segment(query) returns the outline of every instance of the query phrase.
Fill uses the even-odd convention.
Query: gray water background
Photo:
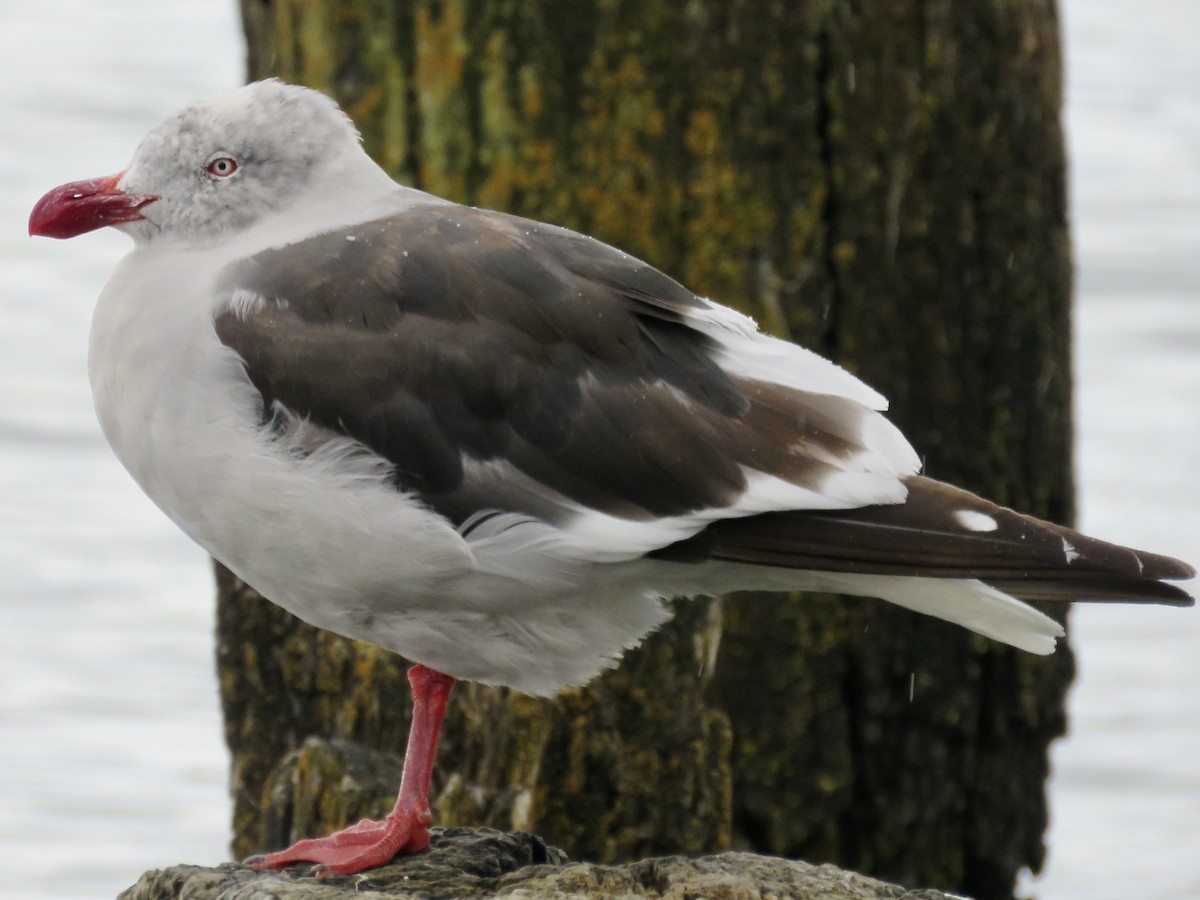
[[[226,764],[212,664],[212,589],[207,562],[140,494],[108,453],[94,422],[85,377],[86,336],[92,302],[128,242],[105,232],[64,243],[28,239],[23,232],[29,208],[44,190],[64,181],[118,171],[145,130],[187,101],[240,82],[243,51],[235,4],[124,0],[0,1],[0,585],[0,895],[16,897],[112,897],[147,868],[181,862],[212,864],[227,858]],[[1080,296],[1077,313],[1078,455],[1083,526],[1097,535],[1200,561],[1200,116],[1200,4],[1186,0],[1069,0],[1065,8],[1069,61],[1069,123]],[[1044,899],[1200,896],[1200,612],[1089,607],[1072,614],[1081,677],[1071,697],[1072,735],[1055,748],[1048,872],[1027,887]]]

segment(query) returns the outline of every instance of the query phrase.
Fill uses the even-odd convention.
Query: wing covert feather
[[[490,507],[555,520],[579,514],[580,507],[631,519],[683,516],[714,508],[735,510],[753,471],[766,473],[821,495],[832,478],[847,472],[896,483],[892,476],[877,477],[866,419],[878,415],[857,401],[732,374],[720,365],[720,339],[693,324],[713,306],[642,261],[574,232],[491,212],[439,204],[332,232],[255,255],[229,268],[221,285],[226,294],[244,299],[217,316],[218,337],[240,354],[269,414],[275,404],[326,429],[356,438],[394,465],[396,482],[457,523]],[[515,490],[504,474],[520,471],[533,490]],[[832,495],[831,506],[849,502]]]

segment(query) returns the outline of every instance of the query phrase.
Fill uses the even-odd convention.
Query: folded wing
[[[701,298],[639,260],[577,233],[497,213],[438,203],[257,254],[227,269],[222,285],[226,300],[215,322],[220,339],[239,353],[263,400],[264,424],[283,431],[301,421],[309,441],[350,436],[392,464],[394,483],[468,533],[485,522],[492,533],[520,520],[541,523],[574,540],[575,551],[600,562],[639,558],[709,560],[840,574],[852,589],[922,608],[932,581],[987,585],[997,595],[1035,600],[1110,600],[1190,604],[1189,594],[1162,581],[1189,578],[1194,571],[1176,560],[1111,545],[989,503],[965,491],[919,476],[916,453],[881,414],[885,401],[850,374],[802,348],[760,334],[749,319]]]
[[[703,300],[647,264],[574,232],[491,212],[438,203],[263,252],[227,269],[221,287],[226,300],[215,321],[219,339],[242,355],[248,376],[264,398],[264,418],[280,428],[298,419],[333,436],[351,436],[393,464],[395,484],[465,529],[487,514],[521,515],[579,534],[600,559],[631,558],[690,536],[714,521],[782,509],[824,509],[899,502],[905,495],[902,479],[918,470],[917,455],[879,411],[883,399],[845,371],[802,348],[764,336],[742,315]]]

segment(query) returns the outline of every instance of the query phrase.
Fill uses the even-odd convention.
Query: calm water
[[[0,446],[0,559],[5,574],[0,623],[0,895],[109,898],[149,867],[179,862],[215,863],[226,855],[225,764],[211,663],[211,587],[205,558],[148,504],[110,457],[94,424],[83,370],[90,305],[127,242],[119,235],[99,234],[71,242],[30,241],[23,235],[27,211],[42,191],[62,181],[117,171],[145,130],[184,102],[239,82],[242,53],[234,3],[171,4],[146,0],[43,0],[38,4],[0,0]],[[1187,0],[1125,4],[1110,0],[1069,0],[1070,111],[1081,299],[1078,316],[1081,486],[1084,525],[1097,534],[1199,561],[1200,351],[1200,133],[1200,5]],[[1200,613],[1087,608],[1073,616],[1083,675],[1072,696],[1073,734],[1055,750],[1050,869],[1030,887],[1042,898],[1200,897]]]

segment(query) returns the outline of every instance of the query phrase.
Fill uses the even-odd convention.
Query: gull
[[[396,183],[364,153],[353,125],[332,100],[315,91],[269,79],[191,105],[149,132],[122,173],[52,189],[30,214],[30,234],[66,239],[109,225],[135,242],[97,300],[90,337],[89,374],[98,419],[112,450],[147,495],[191,538],[265,597],[313,625],[396,652],[409,660],[414,710],[402,781],[392,813],[251,861],[261,869],[314,861],[322,873],[356,873],[428,847],[429,787],[440,723],[455,679],[467,679],[543,696],[590,681],[669,617],[664,598],[744,590],[829,592],[880,598],[1034,653],[1051,653],[1063,628],[1024,601],[1105,600],[1190,605],[1193,598],[1167,581],[1195,577],[1183,562],[1098,541],[920,475],[919,455],[884,415],[886,400],[851,374],[800,346],[764,335],[748,317],[694,293],[640,259],[565,228],[450,202]]]

